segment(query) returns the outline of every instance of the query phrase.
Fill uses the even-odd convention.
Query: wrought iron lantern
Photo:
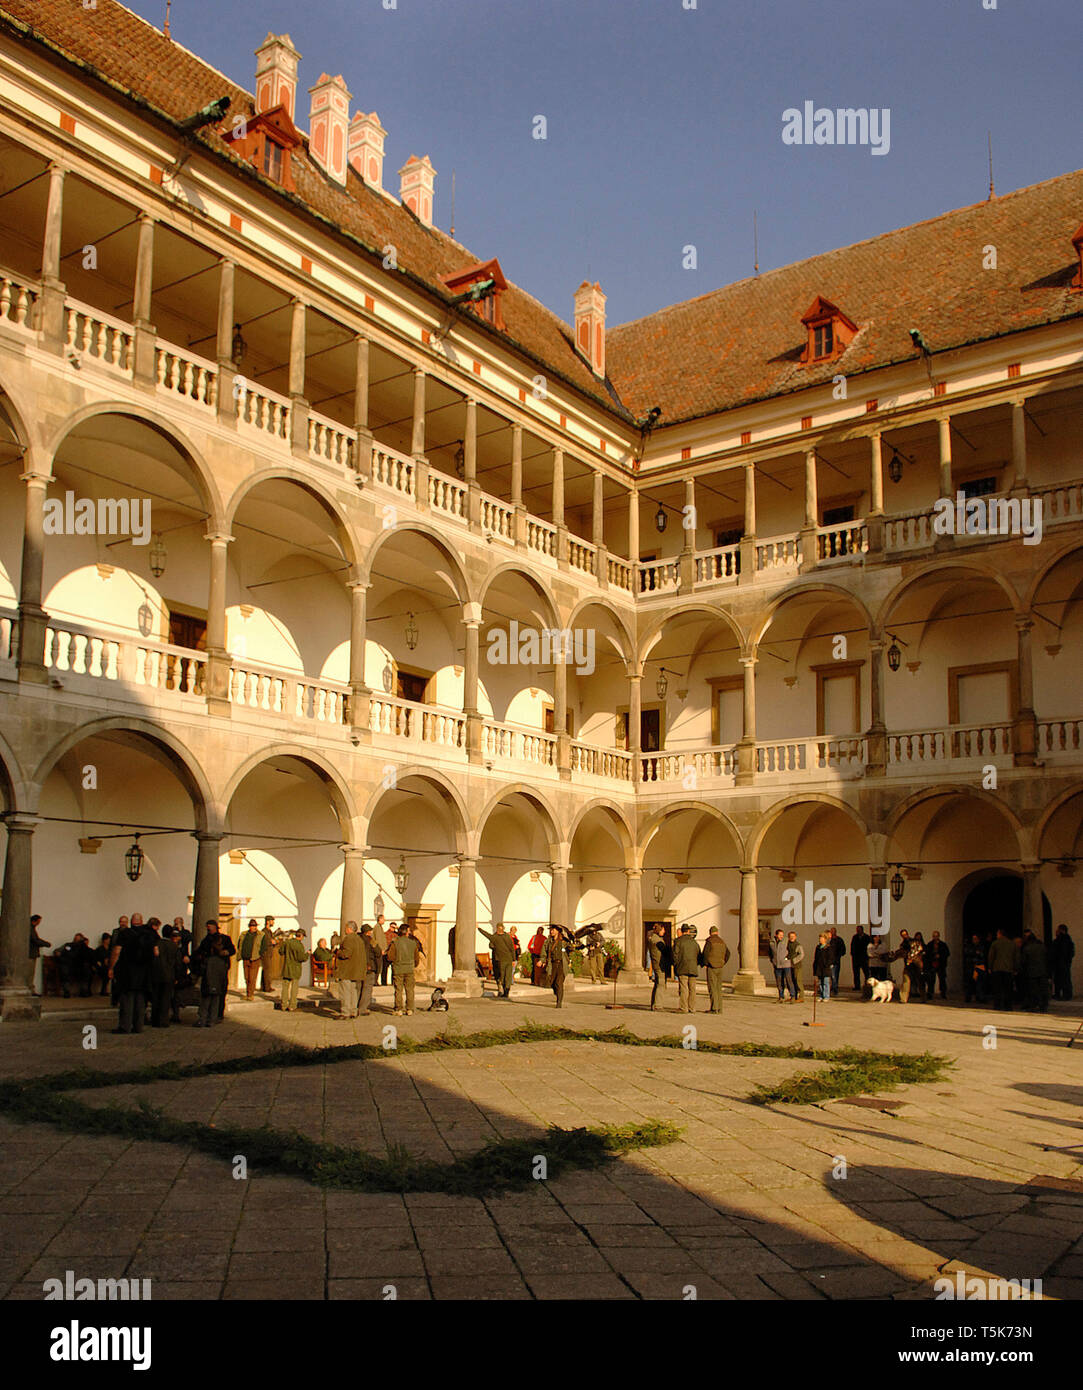
[[[656,684],[656,689],[659,700],[664,700],[668,690],[668,681],[665,669],[664,667],[660,669]]]
[[[898,644],[898,640],[893,635],[891,644],[888,649],[887,654],[888,665],[892,672],[896,672],[900,669],[902,652]]]
[[[901,479],[903,470],[902,459],[897,450],[893,450],[892,457],[888,466],[888,475],[891,481],[897,484]]]
[[[247,353],[247,343],[243,336],[240,323],[235,323],[231,349],[233,365],[240,367]]]
[[[145,855],[139,845],[139,835],[135,834],[133,843],[125,853],[125,870],[130,881],[135,882],[141,877]]]
[[[660,905],[663,901],[665,894],[665,886],[663,873],[661,871],[654,885],[653,892],[655,902]]]
[[[663,533],[666,529],[668,522],[668,517],[664,507],[660,502],[655,518],[656,527],[659,533]]]
[[[149,564],[152,575],[156,578],[160,577],[165,571],[167,558],[167,550],[160,532],[155,532],[152,536],[149,554]]]
[[[900,870],[900,866],[896,866],[895,872],[890,879],[890,888],[892,899],[897,902],[902,899],[905,889],[905,881]]]
[[[405,631],[405,640],[408,648],[412,651],[417,647],[419,636],[419,632],[414,618],[414,614],[410,611]]]
[[[400,863],[398,867],[395,871],[394,878],[396,890],[400,895],[404,894],[410,877],[409,872],[406,867],[404,857],[400,855]]]

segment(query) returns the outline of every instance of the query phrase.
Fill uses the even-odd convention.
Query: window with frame
[[[269,178],[281,184],[282,179],[284,160],[284,152],[282,147],[266,136],[263,141],[261,164],[263,173]]]
[[[428,693],[431,677],[422,673],[405,671],[398,667],[396,671],[396,697],[413,703],[429,703]]]
[[[995,494],[998,487],[998,480],[995,474],[977,478],[960,483],[958,489],[966,500]]]
[[[834,330],[833,325],[830,321],[813,328],[814,358],[818,359],[829,356],[834,352]]]

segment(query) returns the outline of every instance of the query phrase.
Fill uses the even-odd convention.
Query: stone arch
[[[560,837],[557,815],[548,798],[535,787],[527,783],[520,782],[508,785],[495,792],[478,816],[472,830],[479,845],[489,818],[501,803],[515,795],[519,795],[528,800],[543,817],[550,844],[559,843]]]
[[[364,563],[360,565],[360,579],[367,584],[371,584],[374,563],[382,547],[392,539],[412,532],[423,536],[439,550],[446,560],[456,583],[456,591],[459,602],[464,606],[471,601],[472,590],[461,561],[446,540],[436,528],[424,522],[410,521],[383,531],[373,543]]]
[[[623,616],[609,601],[601,597],[581,599],[571,610],[562,626],[572,628],[577,627],[580,614],[590,607],[600,608],[611,617],[618,632],[624,641],[624,650],[621,655],[627,665],[634,656],[635,646],[631,631]]]
[[[558,629],[561,625],[556,606],[551,595],[537,577],[519,564],[510,561],[501,565],[487,575],[478,594],[477,602],[483,610],[491,586],[503,575],[512,574],[525,581],[538,598],[548,618],[548,626]]]
[[[1023,609],[1028,613],[1032,611],[1034,602],[1042,585],[1053,570],[1066,559],[1074,555],[1083,554],[1083,545],[1077,540],[1063,546],[1060,550],[1048,558],[1042,566],[1036,571],[1029,584],[1023,600]]]
[[[439,770],[421,765],[410,765],[396,769],[395,779],[397,785],[411,778],[416,778],[432,785],[454,812],[458,822],[454,832],[460,841],[460,852],[467,852],[467,841],[474,838],[470,828],[471,822],[462,794],[453,780]],[[358,826],[363,842],[367,839],[370,825],[382,799],[391,788],[380,785],[372,791],[359,818]]]
[[[283,466],[271,466],[251,475],[238,484],[226,506],[223,525],[226,531],[231,530],[239,508],[249,494],[263,483],[277,481],[292,483],[306,492],[326,511],[334,526],[336,535],[349,565],[355,565],[358,561],[358,549],[353,532],[331,493],[317,480],[302,473],[298,470]]]
[[[744,651],[747,644],[747,637],[738,624],[736,618],[724,607],[703,601],[699,601],[667,611],[654,617],[640,635],[638,654],[638,659],[641,663],[646,661],[669,623],[698,613],[718,621],[728,628],[736,641],[739,651]]]
[[[803,792],[793,794],[772,805],[763,813],[746,842],[743,867],[753,868],[758,867],[759,853],[767,833],[787,809],[803,804],[818,803],[840,811],[848,817],[868,843],[869,828],[863,817],[855,808],[844,801],[824,793],[814,792]]]
[[[1003,591],[1009,601],[1012,613],[1017,615],[1021,610],[1021,602],[1017,592],[1001,573],[994,568],[968,557],[964,559],[947,559],[930,562],[909,574],[896,585],[881,603],[876,618],[875,632],[880,635],[889,624],[892,612],[898,601],[908,589],[925,578],[958,570],[969,572],[975,577],[994,583]]]
[[[631,856],[635,842],[634,829],[628,821],[625,811],[614,802],[605,797],[595,797],[580,807],[569,824],[563,839],[569,846],[573,843],[576,833],[587,816],[597,810],[604,810],[620,834],[621,846],[627,856]],[[631,858],[628,867],[632,867]]]
[[[743,863],[745,846],[742,837],[735,824],[723,810],[707,802],[689,798],[669,803],[655,811],[639,830],[637,852],[641,863],[652,840],[666,819],[682,811],[696,811],[709,816],[721,823],[731,838],[736,854],[736,863]]]
[[[970,797],[984,801],[1002,814],[1014,834],[1020,849],[1021,858],[1027,858],[1025,839],[1028,832],[1019,817],[1003,799],[994,793],[978,786],[956,783],[948,783],[920,788],[906,797],[891,810],[882,828],[888,841],[894,838],[902,821],[910,811],[927,800],[956,796]]]
[[[1060,810],[1074,799],[1083,798],[1083,782],[1061,793],[1046,805],[1039,818],[1032,828],[1033,843],[1037,856],[1041,858],[1043,841],[1050,824]]]
[[[852,591],[840,585],[830,583],[818,578],[812,578],[805,582],[790,585],[770,602],[758,627],[750,637],[750,643],[754,652],[758,648],[780,609],[790,601],[820,593],[836,601],[850,603],[862,616],[871,637],[873,630],[873,619],[865,603]]]
[[[223,791],[222,804],[227,813],[238,790],[248,775],[262,765],[277,758],[292,758],[308,766],[324,783],[338,819],[344,842],[348,842],[358,818],[353,795],[348,784],[328,757],[316,750],[293,744],[266,746],[250,756],[234,770]]]
[[[225,511],[222,497],[212,470],[202,455],[174,423],[143,404],[107,400],[80,408],[56,431],[46,447],[50,470],[61,446],[76,429],[91,419],[105,415],[125,416],[142,422],[171,444],[185,459],[189,467],[193,484],[208,519],[208,529],[224,529]]]
[[[42,758],[33,776],[34,798],[35,804],[49,775],[62,757],[85,740],[113,731],[125,733],[154,746],[162,754],[192,800],[196,831],[215,830],[221,823],[221,807],[214,797],[206,774],[189,749],[168,730],[150,721],[117,716],[100,719],[81,726],[65,736]]]
[[[8,418],[17,440],[23,449],[28,451],[39,444],[38,432],[33,425],[34,414],[23,407],[7,382],[0,381],[0,408]]]

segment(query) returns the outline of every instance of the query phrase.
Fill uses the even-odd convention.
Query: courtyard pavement
[[[940,1053],[956,1063],[943,1080],[853,1101],[766,1107],[749,1104],[753,1089],[822,1064],[566,1039],[267,1071],[83,1092],[90,1104],[134,1106],[143,1096],[173,1116],[219,1125],[269,1125],[384,1154],[390,1144],[442,1162],[473,1151],[491,1137],[542,1137],[546,1128],[664,1119],[683,1128],[679,1143],[635,1151],[596,1171],[577,1171],[484,1200],[435,1194],[377,1195],[317,1189],[304,1181],[252,1170],[235,1181],[230,1164],[182,1146],[77,1134],[0,1118],[0,1296],[39,1300],[47,1278],[149,1277],[154,1299],[380,1299],[447,1299],[658,1298],[743,1299],[931,1299],[934,1280],[959,1268],[984,1277],[1042,1279],[1045,1298],[1083,1298],[1083,1040],[1066,1047],[1082,1016],[1078,1002],[1038,1015],[931,1004],[873,1006],[845,994],[819,1009],[823,1028],[808,1029],[812,1004],[778,1006],[772,999],[727,996],[722,1015],[677,1015],[674,985],[664,1013],[648,1011],[648,989],[621,989],[622,1010],[606,1010],[613,988],[580,985],[557,1012],[550,992],[519,984],[511,1001],[454,1000],[451,1012],[333,1022],[307,1007],[290,1016],[231,995],[226,1023],[210,1031],[183,1026],[127,1037],[109,1033],[116,1015],[93,1001],[53,1001],[43,1022],[0,1027],[0,1077],[7,1079],[80,1067],[119,1071],[145,1064],[218,1060],[261,1053],[285,1042],[311,1046],[380,1041],[388,1024],[414,1039],[542,1021],[574,1029],[624,1027],[646,1038],[672,1035],[693,1022],[701,1039]],[[99,1025],[96,1050],[82,1047],[89,1018]]]

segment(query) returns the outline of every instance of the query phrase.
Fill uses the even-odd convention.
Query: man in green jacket
[[[691,927],[685,923],[680,930],[680,935],[673,949],[674,971],[677,977],[679,992],[679,1003],[678,1012],[694,1013],[696,986],[699,968],[702,963],[702,955],[698,949]]]
[[[665,940],[656,925],[652,925],[647,937],[647,945],[653,981],[653,985],[650,1004],[651,1011],[655,1011],[658,1006],[658,999],[660,991],[664,991],[664,983],[663,954],[665,946]]]
[[[1013,979],[1019,967],[1019,950],[1016,942],[1007,936],[1002,928],[998,928],[996,938],[989,948],[988,963],[995,1009],[1002,1011],[1011,1011],[1012,1003]]]
[[[308,958],[308,953],[304,943],[304,929],[300,929],[287,936],[278,949],[283,958],[282,967],[282,984],[281,1011],[296,1011],[299,982],[304,964]]]
[[[362,943],[357,934],[356,922],[351,920],[346,923],[338,946],[335,973],[341,1004],[340,1019],[351,1019],[357,1017],[358,987],[364,977],[366,966],[366,957]]]
[[[717,927],[712,926],[709,931],[708,939],[702,951],[702,957],[705,965],[710,1002],[709,1013],[722,1013],[722,977],[723,969],[730,957],[730,951],[719,934]]]
[[[480,932],[491,944],[494,977],[498,985],[500,998],[509,999],[516,961],[515,949],[510,935],[506,933],[503,923],[496,923],[493,934],[479,928]]]
[[[238,955],[242,964],[247,999],[253,999],[256,989],[261,961],[263,933],[259,931],[256,918],[251,918],[248,923],[247,928],[238,945]]]
[[[394,988],[394,1014],[410,1016],[414,1010],[415,972],[420,953],[420,945],[409,933],[407,925],[402,923],[396,936],[392,938],[388,950]]]

